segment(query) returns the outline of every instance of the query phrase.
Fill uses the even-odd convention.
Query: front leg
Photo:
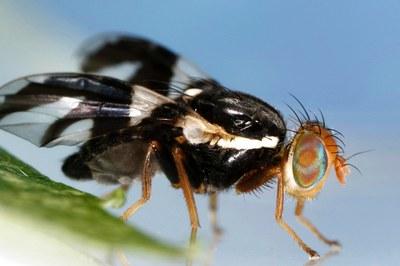
[[[337,248],[339,249],[341,246],[339,242],[335,240],[331,240],[327,238],[310,222],[307,218],[303,216],[304,204],[304,200],[303,200],[298,199],[297,202],[295,211],[295,215],[299,222],[309,230],[320,240],[326,244],[332,247]]]
[[[302,249],[309,255],[310,259],[319,259],[320,257],[318,253],[307,245],[288,224],[284,221],[283,217],[283,213],[284,191],[284,184],[283,175],[279,174],[278,177],[277,197],[276,202],[275,218],[278,224],[295,240],[300,247]]]

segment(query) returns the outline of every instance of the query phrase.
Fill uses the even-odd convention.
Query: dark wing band
[[[54,73],[29,76],[12,81],[0,88],[0,128],[23,138],[39,146],[70,145],[75,145],[96,137],[137,125],[145,118],[149,116],[154,109],[165,103],[174,103],[171,99],[154,92],[141,86],[133,86],[117,79],[97,75],[66,73]]]
[[[146,39],[134,36],[115,34],[103,34],[90,39],[86,42],[80,52],[82,56],[81,70],[85,72],[100,73],[119,78],[133,84],[141,84],[159,93],[173,98],[179,96],[174,93],[177,91],[170,88],[174,88],[183,91],[192,86],[193,82],[197,80],[206,80],[211,81],[212,79],[193,64],[178,55],[172,51],[159,44]]]

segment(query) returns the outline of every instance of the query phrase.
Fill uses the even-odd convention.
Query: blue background
[[[351,162],[361,169],[362,176],[355,171],[349,176],[347,184],[343,189],[332,176],[318,199],[306,205],[306,213],[322,231],[341,240],[344,248],[340,254],[324,261],[324,265],[396,265],[400,260],[399,206],[400,201],[398,167],[400,160],[400,110],[398,101],[400,97],[400,1],[349,0],[339,1],[185,1],[0,1],[0,84],[20,76],[39,72],[72,71],[77,70],[77,60],[74,53],[83,40],[97,33],[108,31],[130,32],[157,40],[188,58],[228,87],[248,92],[273,104],[289,118],[290,111],[285,104],[296,105],[289,93],[295,94],[312,111],[322,110],[330,127],[336,128],[344,134],[347,154],[373,149],[374,151],[355,157]],[[214,265],[297,265],[306,263],[306,257],[273,220],[275,191],[271,189],[255,197],[251,195],[237,196],[232,192],[221,195],[220,221],[225,231],[225,235],[215,254]],[[189,224],[182,195],[170,187],[166,179],[161,176],[155,179],[153,198],[130,222],[164,239],[184,244],[188,236]],[[96,194],[105,193],[109,188],[93,183],[79,183],[65,179],[59,171],[61,159],[70,151],[67,147],[41,151],[24,141],[1,132],[0,144],[10,150],[48,175],[67,183]],[[285,216],[305,240],[323,254],[329,250],[295,223],[292,212],[294,201],[287,198]],[[197,199],[202,225],[200,237],[206,245],[210,237],[207,215],[207,200],[199,195]],[[179,262],[165,262],[133,257],[134,265],[184,265]],[[138,188],[133,188],[130,200],[136,199],[139,194]]]

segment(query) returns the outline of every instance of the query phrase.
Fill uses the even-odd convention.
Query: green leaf
[[[153,254],[175,257],[186,255],[184,249],[169,245],[155,239],[132,227],[105,211],[102,206],[104,202],[92,195],[51,180],[0,148],[0,221],[12,217],[18,221],[23,221],[32,225],[57,239],[72,238],[85,243],[89,242],[94,245],[114,249],[122,249],[132,251],[143,251]]]

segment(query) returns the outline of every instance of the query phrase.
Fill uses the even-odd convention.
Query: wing
[[[143,148],[145,144],[137,137],[134,126],[144,119],[155,107],[168,101],[163,95],[173,98],[181,96],[183,91],[190,95],[216,82],[194,65],[163,46],[139,37],[114,34],[103,34],[90,40],[83,45],[81,69],[85,72],[94,72],[119,78],[120,80],[94,75],[70,74],[45,74],[18,79],[0,88],[0,128],[22,137],[39,146],[70,145],[83,144],[78,152],[68,157],[64,162],[63,171],[67,176],[77,179],[93,178],[99,180],[115,183],[128,176],[132,178],[141,172]],[[152,94],[144,88],[139,86],[132,87],[128,84],[141,84],[159,94]],[[188,88],[201,88],[189,93]]]
[[[134,36],[115,34],[103,34],[90,39],[84,43],[83,48],[80,52],[82,56],[81,70],[85,72],[92,72],[105,74],[119,78],[133,84],[140,84],[152,89],[161,94],[174,98],[181,95],[176,95],[171,88],[177,89],[181,91],[194,87],[199,80],[217,83],[201,70],[187,60],[181,57],[172,51],[161,45],[146,39]]]
[[[39,146],[76,145],[91,139],[111,133],[125,130],[138,124],[145,118],[149,116],[154,109],[165,103],[175,103],[170,99],[141,86],[133,86],[126,82],[113,78],[96,75],[68,73],[53,73],[29,76],[15,80],[5,85],[0,88],[0,128],[23,138]]]

